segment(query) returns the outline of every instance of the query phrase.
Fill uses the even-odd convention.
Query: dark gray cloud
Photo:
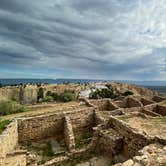
[[[166,30],[165,19],[164,0],[157,2],[157,0],[142,0],[138,1],[132,0],[72,0],[49,0],[45,1],[37,0],[1,0],[0,9],[0,64],[4,66],[2,70],[5,70],[5,64],[20,67],[24,70],[25,67],[34,68],[41,68],[48,69],[63,70],[62,77],[74,72],[71,76],[78,77],[91,78],[93,74],[97,78],[124,79],[149,79],[165,79],[165,73],[163,69],[163,60],[165,57],[165,42]],[[52,77],[54,73],[48,73],[48,77]]]

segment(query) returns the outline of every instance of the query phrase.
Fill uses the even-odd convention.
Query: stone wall
[[[15,86],[13,87],[9,86],[0,88],[0,99],[14,100],[22,104],[27,104],[36,103],[37,101],[37,93],[38,91],[37,86],[35,86],[29,85],[25,87],[21,86]]]
[[[0,88],[0,99],[12,99],[13,101],[13,99],[19,102],[20,100],[20,89],[17,87],[4,87]]]
[[[63,113],[56,113],[32,117],[20,119],[18,119],[18,123],[19,141],[21,142],[27,140],[37,140],[44,139],[50,137],[54,137],[58,140],[64,139],[64,119],[65,115],[69,117],[73,128],[74,133],[78,134],[82,132],[87,130],[93,126],[94,118],[94,108],[85,108],[83,109],[74,111],[70,111]]]
[[[68,148],[69,152],[73,151],[75,148],[75,140],[73,131],[71,122],[69,117],[67,116],[65,116],[64,131],[65,140],[67,148]]]
[[[166,107],[165,106],[157,105],[154,111],[159,114],[163,116],[166,116]]]
[[[127,102],[127,106],[128,108],[135,107],[139,107],[143,106],[141,102],[139,100],[135,99],[133,98],[135,97],[128,97],[126,98]]]
[[[84,109],[72,111],[66,113],[66,115],[68,115],[72,124],[72,128],[73,128],[74,135],[79,136],[81,134],[90,130],[92,130],[92,126],[93,127],[95,126],[94,109],[95,108],[84,108]]]
[[[142,113],[150,116],[156,117],[157,116],[161,116],[161,115],[155,112],[148,110],[147,110],[143,108],[139,111]]]
[[[124,99],[120,99],[122,100],[117,100],[113,102],[119,107],[122,108],[126,108],[127,106],[127,101]]]
[[[16,166],[20,165],[22,166],[26,166],[26,151],[15,151],[16,148],[18,144],[18,129],[17,122],[16,120],[12,122],[11,122],[3,132],[0,136],[0,166]]]
[[[18,132],[17,121],[14,121],[10,123],[7,127],[2,133],[0,136],[0,156],[4,156],[8,153],[15,149],[15,148],[18,143]]]
[[[94,150],[102,154],[104,153],[109,156],[111,155],[115,155],[119,153],[121,153],[125,154],[125,158],[129,158],[136,155],[140,149],[141,149],[145,146],[153,142],[155,142],[155,139],[141,133],[132,128],[124,122],[119,120],[118,119],[114,117],[110,117],[110,119],[101,125],[98,126],[96,130],[96,141],[93,141],[95,145],[92,146],[96,149]],[[113,146],[114,148],[110,147]]]
[[[165,116],[166,116],[166,107],[164,106],[163,106],[156,104],[150,104],[152,105],[145,106],[144,109],[149,111],[154,112],[160,115]]]
[[[118,107],[116,104],[117,103],[112,102],[111,99],[99,99],[97,100],[90,100],[90,103],[99,109],[101,111],[105,111],[103,110],[107,111],[105,110],[111,111],[119,108]]]
[[[111,116],[109,122],[111,127],[123,136],[123,149],[128,156],[126,157],[131,157],[137,154],[138,150],[139,150],[145,146],[151,143],[152,141],[152,139],[146,135],[137,131],[133,129],[125,123],[124,122],[117,119]]]
[[[110,111],[115,110],[119,108],[127,108],[127,109],[129,108],[140,107],[144,105],[141,103],[142,102],[138,100],[133,97],[125,97],[127,98],[123,98],[122,100],[117,100],[105,99],[93,100],[89,100],[92,105],[93,105],[101,111],[108,111],[106,110]]]
[[[101,154],[101,153],[106,155],[112,158],[115,155],[119,154],[121,151],[123,147],[123,136],[119,134],[119,133],[112,129],[108,129],[110,130],[101,130],[99,133],[99,138],[97,142],[97,147],[96,152],[100,154]]]
[[[154,96],[153,96],[152,100],[156,102],[160,102],[166,100],[166,98],[165,97],[161,97],[161,96],[156,95]]]
[[[64,118],[63,114],[52,114],[50,115],[44,115],[33,117],[22,119],[18,119],[18,124],[19,142],[20,142],[28,140],[39,140],[54,136],[55,137],[59,140],[64,138],[64,134],[63,136],[64,130]]]
[[[109,99],[100,99],[102,100],[99,99],[97,100],[89,100],[91,104],[92,104],[98,108],[100,110],[107,110],[109,106]]]
[[[118,163],[112,166],[165,166],[166,164],[166,156],[165,158],[166,151],[166,147],[160,144],[151,144],[147,146],[146,146],[142,149],[139,151],[139,155],[138,156],[134,156],[133,158],[126,161],[122,163]]]
[[[1,160],[0,165],[3,166],[26,166],[26,152],[24,151],[13,151],[15,152],[8,153],[6,156],[6,157],[0,159]]]
[[[20,98],[19,102],[22,104],[29,104],[36,103],[38,99],[37,98],[38,94],[38,90],[37,86],[27,86],[24,88],[21,87],[20,90]]]
[[[156,107],[157,104],[155,103],[156,104],[152,104],[150,105],[144,106],[144,109],[151,111],[153,111]]]
[[[145,106],[146,105],[154,104],[154,101],[146,99],[147,98],[142,98],[140,99],[141,103]]]

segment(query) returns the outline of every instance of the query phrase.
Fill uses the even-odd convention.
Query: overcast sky
[[[0,0],[0,78],[79,78],[102,79],[149,80],[166,80],[166,67],[165,63],[166,55],[166,0]]]

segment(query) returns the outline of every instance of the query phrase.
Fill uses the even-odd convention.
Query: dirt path
[[[22,113],[18,113],[5,116],[0,116],[0,119],[12,119],[18,117],[16,118],[21,117],[30,116],[44,114],[44,113],[59,112],[57,111],[72,110],[77,108],[81,108],[85,106],[79,106],[79,102],[69,102],[67,103],[47,103],[39,104],[35,105],[27,106],[31,111],[24,112]]]

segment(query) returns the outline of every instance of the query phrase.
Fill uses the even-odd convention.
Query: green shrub
[[[28,111],[29,110],[25,107],[19,104],[15,101],[9,100],[1,100],[0,103],[0,115],[6,115],[15,113],[24,112]]]
[[[43,149],[43,156],[53,156],[54,154],[53,150],[52,149],[51,143],[49,142],[48,142],[46,147],[44,148]]]
[[[64,102],[75,101],[77,98],[76,94],[71,92],[66,92],[68,91],[65,92],[61,94],[60,93],[59,100],[59,101]]]
[[[38,97],[37,95],[38,100],[43,99],[44,95],[44,91],[42,87],[40,87],[38,91],[38,95],[37,93]]]
[[[46,93],[46,96],[43,100],[43,101],[48,102],[54,101],[65,102],[74,101],[78,98],[77,97],[74,91],[68,90],[64,91],[63,93],[59,94],[49,91]]]
[[[109,98],[113,98],[118,97],[113,93],[115,92],[111,89],[105,88],[101,89],[98,89],[90,94],[89,98],[92,99]]]
[[[51,96],[52,94],[52,92],[51,91],[47,91],[46,96]]]
[[[42,100],[45,102],[49,102],[54,101],[53,97],[51,96],[47,96]]]
[[[78,137],[77,136],[75,141],[76,145],[76,148],[80,149],[81,148],[82,148],[90,143],[91,139],[93,135],[93,132],[91,131],[87,131],[87,132]]]
[[[126,96],[132,95],[135,94],[131,91],[126,91],[121,95]]]
[[[49,90],[46,94],[46,96],[50,96],[54,99],[52,100],[56,100],[54,101],[58,100],[59,96],[58,94],[50,91]]]
[[[52,93],[51,95],[55,101],[57,101],[59,97],[60,96],[56,93]]]
[[[2,120],[4,121],[0,121],[0,134],[5,130],[7,126],[11,121],[9,120]]]

